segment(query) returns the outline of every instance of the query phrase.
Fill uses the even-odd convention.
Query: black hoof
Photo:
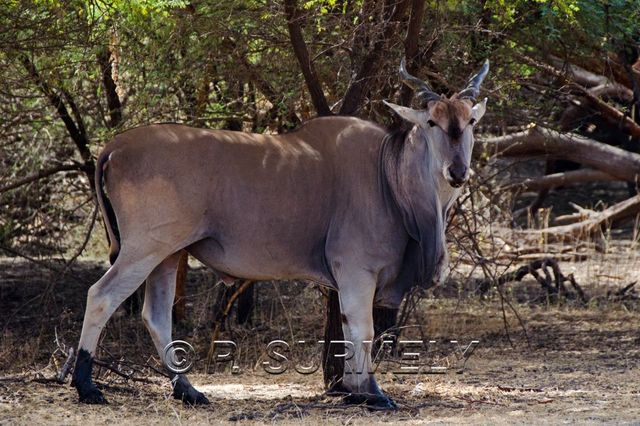
[[[204,394],[196,390],[184,376],[177,376],[173,382],[173,398],[180,400],[185,404],[192,406],[203,405],[209,405],[210,403]]]
[[[101,391],[94,386],[90,388],[82,391],[78,390],[79,394],[79,402],[89,404],[107,404],[108,402],[104,397]]]
[[[349,394],[343,399],[346,404],[351,405],[366,405],[367,408],[371,410],[396,410],[397,406],[395,402],[390,398],[383,394],[379,395],[373,394]]]
[[[180,400],[185,404],[191,406],[208,405],[211,403],[204,394],[194,389],[193,388],[193,392],[185,393],[181,395],[173,394],[174,398]]]
[[[79,395],[79,401],[83,403],[92,404],[108,404],[102,393],[91,380],[92,374],[93,359],[89,352],[83,349],[80,349],[77,357],[73,376],[72,385],[76,387]]]

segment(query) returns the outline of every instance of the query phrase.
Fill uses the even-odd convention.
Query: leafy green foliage
[[[60,97],[75,122],[85,128],[89,149],[93,155],[118,131],[149,122],[176,121],[201,126],[259,131],[284,131],[315,115],[301,70],[292,48],[282,2],[252,0],[201,2],[181,0],[6,0],[0,12],[0,160],[0,181],[10,182],[61,162],[84,161],[51,99],[51,93]],[[565,58],[585,58],[603,62],[623,49],[639,43],[640,0],[540,0],[428,1],[418,42],[417,75],[429,80],[435,90],[449,94],[460,87],[485,58],[491,58],[492,70],[486,86],[490,91],[492,107],[486,121],[501,126],[522,124],[534,117],[550,123],[560,107],[555,100],[531,94],[527,83],[540,78],[539,70],[518,60],[518,55],[541,56],[551,54]],[[381,0],[299,0],[299,23],[327,102],[337,111],[346,91],[383,33],[395,3]],[[68,173],[0,194],[0,239],[19,245],[48,226],[57,237],[64,229],[85,223],[93,206],[87,202],[89,183],[81,173]],[[367,82],[367,92],[358,114],[388,123],[390,116],[378,101],[397,96],[399,86],[396,75],[398,62],[404,54],[410,11],[395,25],[376,75]],[[116,98],[121,105],[120,118],[115,120],[109,105]],[[38,77],[30,75],[24,64],[26,59],[37,69]],[[114,80],[115,92],[105,85],[105,73]],[[97,59],[106,55],[109,70]],[[57,249],[68,250],[63,243]]]

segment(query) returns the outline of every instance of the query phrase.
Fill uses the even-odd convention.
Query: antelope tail
[[[109,254],[110,263],[113,264],[117,258],[120,250],[120,238],[115,213],[109,200],[104,191],[103,182],[105,172],[108,166],[110,152],[105,151],[99,156],[95,176],[95,181],[96,195],[106,231],[110,247]]]

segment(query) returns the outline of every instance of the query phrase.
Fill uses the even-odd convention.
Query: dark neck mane
[[[405,140],[411,129],[403,128],[398,128],[387,133],[383,139],[379,157],[379,166],[378,168],[380,176],[379,180],[386,205],[401,208],[402,202],[399,192],[400,184],[400,178],[399,173],[404,147]]]
[[[426,287],[432,283],[437,262],[443,254],[439,227],[443,227],[437,204],[428,200],[413,200],[410,194],[415,192],[403,187],[406,181],[402,176],[403,156],[407,144],[406,140],[412,129],[401,128],[390,132],[383,139],[379,157],[379,169],[381,190],[387,207],[400,214],[409,239],[403,258],[402,264],[396,285],[402,287],[406,292],[415,285]],[[434,192],[434,200],[438,197]]]

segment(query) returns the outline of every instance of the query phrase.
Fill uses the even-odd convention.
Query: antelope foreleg
[[[373,314],[373,303],[375,288],[375,277],[365,271],[346,275],[343,281],[338,282],[340,303],[342,314],[342,325],[345,339],[353,349],[353,356],[345,361],[343,380],[343,386],[351,393],[344,398],[347,403],[359,404],[365,403],[370,407],[378,409],[396,409],[395,403],[382,392],[377,383],[373,374],[371,355],[372,344],[374,337]]]

